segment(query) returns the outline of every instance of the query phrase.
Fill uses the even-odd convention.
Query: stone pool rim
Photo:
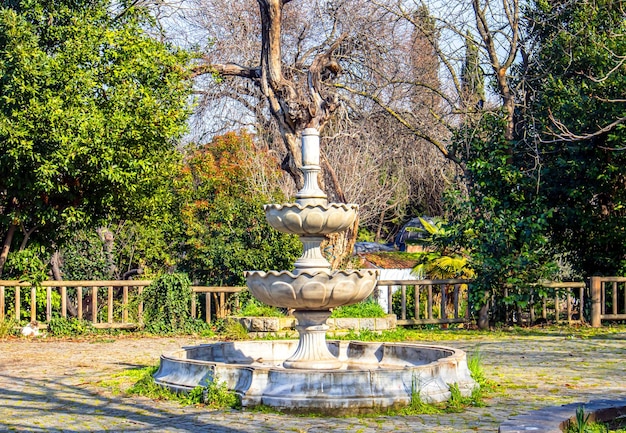
[[[401,407],[410,403],[416,387],[423,401],[440,402],[450,398],[449,384],[456,383],[463,395],[470,395],[477,384],[471,377],[465,352],[451,347],[413,342],[371,342],[340,340],[327,340],[329,350],[349,367],[336,370],[301,370],[280,368],[281,358],[271,353],[288,354],[297,346],[297,339],[217,342],[184,347],[177,351],[162,355],[159,369],[154,375],[156,383],[176,391],[188,391],[217,377],[239,396],[243,407],[266,405],[285,412],[352,415]],[[234,352],[245,357],[239,360],[223,354]],[[407,362],[402,357],[415,355],[421,357]],[[257,363],[255,356],[262,354]]]

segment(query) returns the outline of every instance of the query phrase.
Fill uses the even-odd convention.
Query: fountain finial
[[[319,131],[314,128],[306,128],[302,133],[302,166],[301,170],[304,175],[304,186],[296,195],[296,203],[303,205],[325,205],[328,203],[326,194],[319,188],[318,181],[318,176],[321,170],[319,165],[320,159],[320,148]]]

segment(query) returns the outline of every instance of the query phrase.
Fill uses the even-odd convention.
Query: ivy
[[[178,273],[160,275],[148,286],[144,290],[139,298],[140,302],[143,302],[143,323],[147,332],[158,334],[164,334],[197,332],[208,331],[208,325],[201,321],[193,319],[191,315],[191,300],[192,294],[191,283],[186,274]]]

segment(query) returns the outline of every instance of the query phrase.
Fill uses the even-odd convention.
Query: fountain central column
[[[332,308],[355,303],[365,299],[374,289],[377,279],[377,270],[331,271],[330,263],[323,256],[320,246],[327,234],[343,232],[354,223],[359,207],[354,204],[328,203],[326,194],[318,186],[319,162],[319,133],[315,128],[304,129],[302,136],[302,171],[304,175],[304,186],[296,195],[296,203],[264,206],[268,222],[279,231],[298,235],[303,245],[303,254],[295,263],[293,273],[285,271],[272,271],[268,272],[252,271],[246,273],[247,284],[254,296],[262,302],[273,306],[292,308],[298,321],[299,344],[294,354],[283,363],[284,367],[294,369],[339,369],[343,364],[329,351],[325,338],[326,332],[329,328],[326,324]]]

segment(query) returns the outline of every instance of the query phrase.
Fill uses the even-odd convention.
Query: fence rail
[[[591,277],[590,281],[591,295],[591,325],[598,328],[603,320],[626,320],[626,277]]]
[[[20,320],[24,309],[27,308],[26,318],[48,322],[55,316],[66,317],[70,316],[91,321],[94,326],[101,328],[132,328],[142,322],[143,306],[137,299],[145,287],[151,284],[153,280],[71,281],[45,281],[36,287],[27,282],[0,279],[0,322],[10,316]],[[536,323],[539,316],[545,321],[573,323],[587,321],[594,327],[601,326],[602,321],[619,320],[626,321],[626,277],[591,277],[589,286],[583,282],[553,282],[536,284],[527,309],[514,311],[518,323]],[[401,326],[437,324],[467,323],[470,319],[469,288],[472,280],[450,279],[446,280],[380,280],[376,287],[386,297],[389,313],[393,313],[394,295],[400,298],[397,324]],[[230,307],[238,307],[238,293],[247,289],[243,287],[192,286],[193,292],[191,310],[193,318],[200,315],[208,323],[230,314]],[[23,297],[28,297],[28,307],[22,301]]]
[[[545,320],[552,319],[557,325],[565,320],[568,324],[577,323],[581,323],[585,321],[584,314],[586,283],[582,282],[546,282],[536,285],[544,289],[549,289],[552,293],[541,296],[537,296],[541,307],[541,318]],[[535,303],[531,301],[530,308],[530,317],[531,323],[535,323]],[[550,310],[553,310],[553,315],[550,315]]]
[[[29,296],[29,313],[31,322],[44,317],[47,323],[55,315],[66,318],[69,314],[79,319],[89,320],[97,328],[134,328],[141,322],[143,311],[143,303],[135,301],[146,286],[151,284],[152,280],[71,281],[44,281],[38,288],[27,282],[0,280],[0,321],[9,318],[7,312],[9,301],[7,291],[12,290],[13,308],[11,316],[19,321],[22,317],[22,295]],[[215,318],[224,318],[228,313],[228,297],[245,289],[245,287],[222,287],[192,286],[192,316],[196,317],[198,310],[197,297],[204,296],[204,319],[208,324]],[[40,302],[43,297],[46,302]]]
[[[469,292],[468,287],[471,281],[459,279],[450,279],[448,280],[380,280],[377,286],[379,291],[383,286],[386,290],[388,313],[392,314],[393,296],[394,292],[400,290],[400,314],[397,321],[398,325],[403,326],[433,324],[440,324],[463,323],[469,321]],[[413,304],[413,308],[408,309],[408,304]],[[407,292],[412,292],[411,297],[407,296]]]

